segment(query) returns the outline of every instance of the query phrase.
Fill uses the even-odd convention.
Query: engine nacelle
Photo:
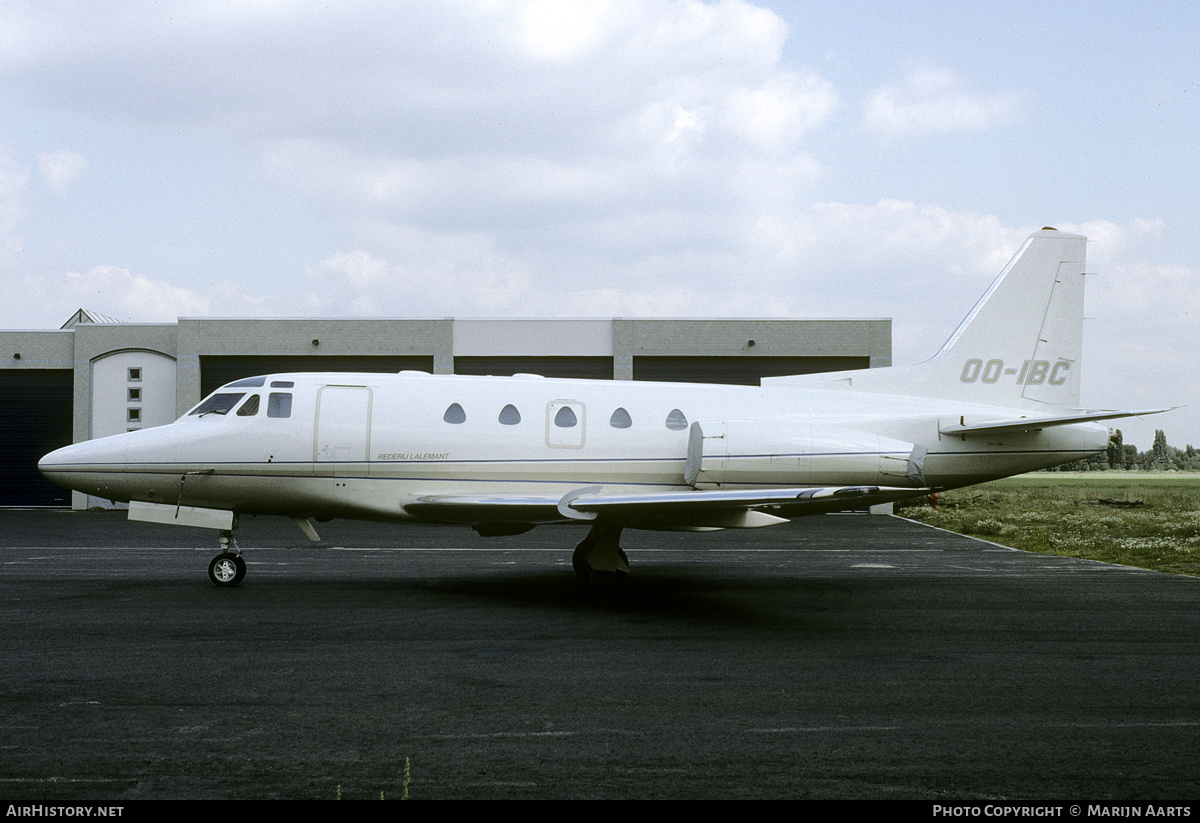
[[[879,485],[921,488],[925,485],[923,465],[926,449],[911,443],[854,430],[800,422],[761,420],[694,421],[690,429],[685,481],[696,488],[775,485],[790,486]]]

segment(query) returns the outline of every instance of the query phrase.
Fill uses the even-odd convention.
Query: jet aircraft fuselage
[[[1013,410],[900,396],[857,394],[826,390],[546,379],[532,376],[504,378],[401,374],[300,374],[269,375],[228,385],[173,424],[69,447],[70,461],[50,455],[41,463],[44,473],[63,484],[99,497],[302,517],[351,517],[386,520],[442,520],[422,499],[502,493],[513,498],[562,495],[588,485],[622,493],[844,486],[884,486],[919,494],[986,481],[1085,457],[1108,447],[1108,428],[1089,422],[975,439],[940,432],[962,420],[1000,418]]]
[[[225,385],[173,424],[72,445],[45,456],[38,466],[48,477],[81,492],[131,503],[129,517],[217,528],[227,549],[209,567],[217,585],[235,585],[246,569],[231,540],[238,514],[289,515],[314,539],[312,519],[351,518],[467,524],[483,534],[514,534],[541,524],[591,522],[592,530],[575,552],[575,569],[584,577],[622,575],[629,570],[617,538],[625,527],[688,530],[769,526],[802,515],[859,508],[1004,477],[1087,457],[1108,448],[1109,431],[1102,421],[1148,412],[1079,409],[1085,237],[1045,229],[1031,236],[934,358],[914,366],[763,379],[760,387],[427,374],[295,373],[252,377]]]

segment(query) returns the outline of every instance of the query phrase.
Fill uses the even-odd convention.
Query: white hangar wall
[[[90,439],[168,423],[176,419],[176,362],[173,356],[147,349],[128,349],[98,356],[93,362],[91,378],[92,394]]]
[[[39,456],[68,443],[171,422],[221,385],[250,375],[287,371],[395,371],[414,369],[444,374],[494,374],[535,373],[550,377],[758,384],[760,377],[891,365],[891,319],[596,319],[182,318],[175,324],[114,323],[81,310],[60,330],[0,330],[0,391],[7,416],[0,428],[0,506],[59,505],[89,506],[89,501],[44,480],[35,468]]]

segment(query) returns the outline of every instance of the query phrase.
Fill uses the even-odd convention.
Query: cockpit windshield
[[[236,405],[241,398],[245,396],[245,392],[238,393],[219,393],[213,394],[190,412],[188,416],[201,416],[211,413],[225,415]]]
[[[187,417],[203,417],[211,413],[224,416],[236,411],[235,417],[257,417],[265,405],[267,418],[290,418],[292,410],[292,391],[272,391],[266,392],[246,391],[246,389],[262,388],[267,385],[268,376],[258,376],[238,380],[224,385],[187,413]],[[270,380],[270,389],[292,389],[296,383],[291,380]]]

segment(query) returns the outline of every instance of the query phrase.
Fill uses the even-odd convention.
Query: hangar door
[[[486,375],[507,376],[519,373],[536,374],[545,377],[581,379],[600,379],[611,380],[613,376],[613,357],[607,356],[456,356],[454,358],[454,373],[462,375]]]
[[[0,396],[5,400],[0,405],[0,506],[70,506],[71,491],[45,479],[37,470],[37,462],[44,454],[73,442],[73,371],[69,369],[0,370]]]
[[[633,374],[634,380],[709,383],[758,386],[761,377],[793,375],[868,368],[870,364],[870,357],[760,356],[747,357],[729,356],[676,356],[634,355]]]

